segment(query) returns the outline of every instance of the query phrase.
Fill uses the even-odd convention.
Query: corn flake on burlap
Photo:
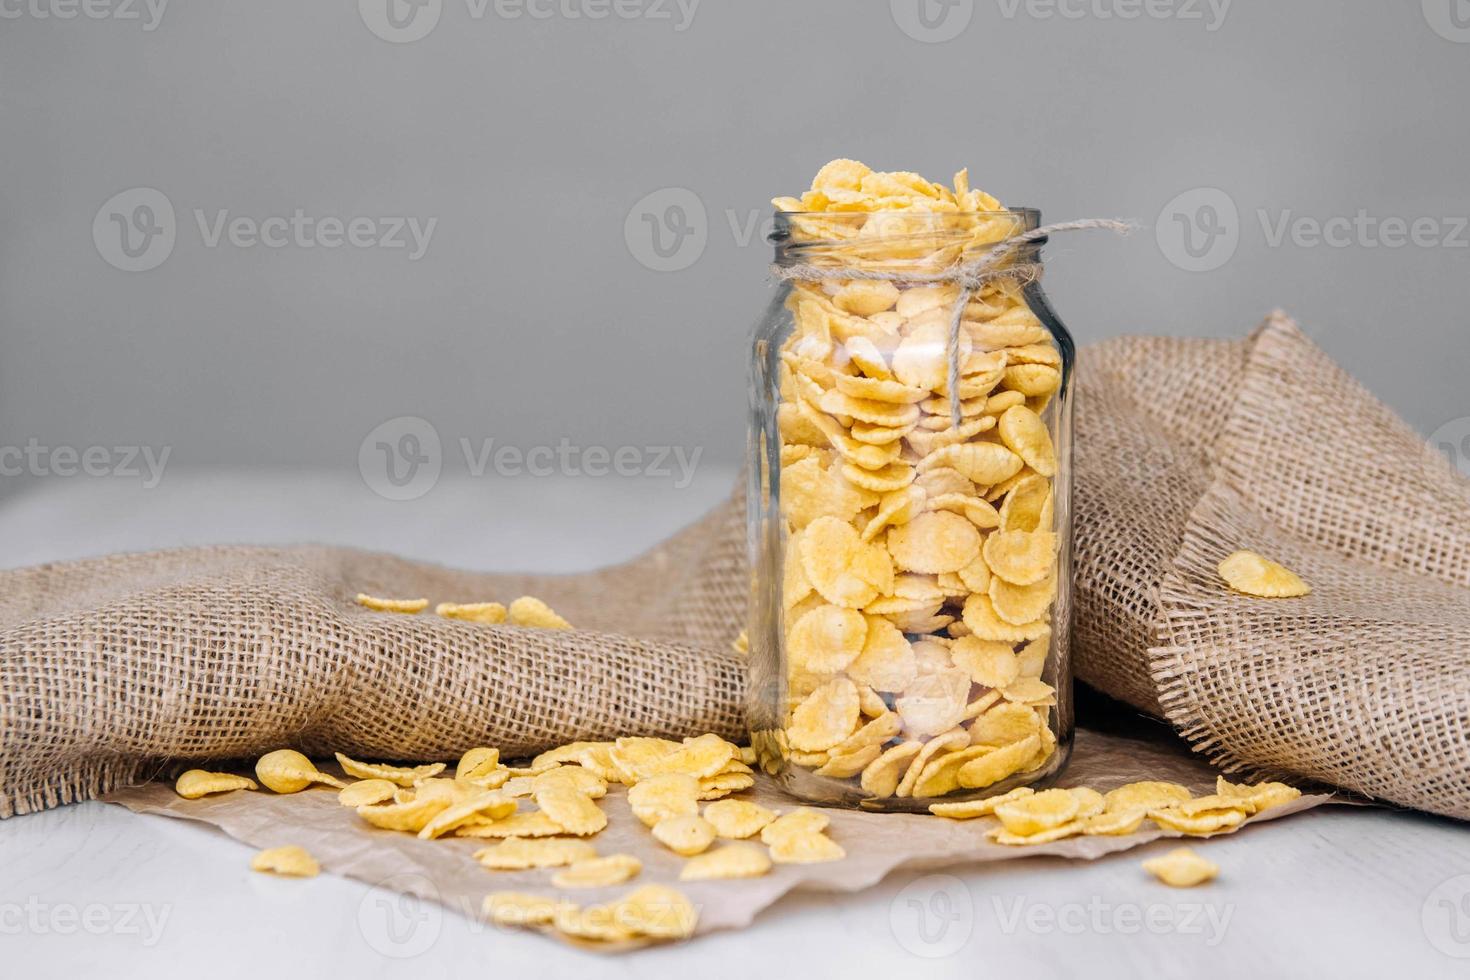
[[[1470,483],[1278,312],[1243,342],[1126,337],[1091,347],[1080,359],[1075,464],[1076,618],[1073,653],[1077,677],[1171,723],[1220,766],[1316,779],[1417,809],[1470,818]],[[1307,597],[1269,600],[1236,595],[1223,585],[1215,566],[1240,547],[1258,551],[1300,573],[1314,589]]]
[[[1244,342],[1125,337],[1083,351],[1078,378],[1074,661],[1079,676],[1101,690],[1170,721],[1220,764],[1321,780],[1413,807],[1470,819],[1470,486],[1280,315]],[[744,625],[747,580],[743,504],[739,496],[634,562],[582,575],[548,577],[465,573],[341,548],[213,548],[105,558],[0,573],[0,816],[95,796],[178,762],[247,758],[287,744],[316,755],[444,761],[477,744],[498,745],[507,759],[568,741],[634,734],[742,733],[744,666],[729,644]],[[577,631],[525,629],[367,611],[352,601],[357,592],[455,602],[542,595]],[[1315,589],[1304,599],[1260,600],[1230,594],[1214,571],[1218,560],[1238,548],[1252,548],[1299,571]]]

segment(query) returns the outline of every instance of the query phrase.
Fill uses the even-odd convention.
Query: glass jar
[[[781,287],[755,331],[750,391],[748,526],[751,563],[749,718],[761,764],[795,796],[814,803],[880,810],[924,810],[932,803],[983,798],[1056,778],[1070,751],[1073,728],[1068,638],[1070,611],[1070,474],[1072,341],[1040,290],[1038,242],[1006,242],[1040,224],[1038,211],[1020,209],[966,214],[862,213],[777,213],[772,236]],[[951,376],[950,330],[963,291],[966,299]],[[947,379],[958,376],[960,423],[955,424]],[[956,268],[972,273],[962,288]]]

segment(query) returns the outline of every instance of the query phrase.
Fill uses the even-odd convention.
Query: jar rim
[[[943,212],[887,210],[839,212],[777,211],[767,241],[774,247],[776,265],[829,261],[838,266],[854,256],[852,252],[876,245],[903,245],[905,240],[923,250],[936,250],[941,246],[960,245],[971,256],[1002,246],[1016,236],[1041,228],[1041,210],[1027,206],[998,210],[963,212]],[[874,217],[895,222],[893,234],[880,233],[864,239],[859,231]],[[912,267],[916,258],[922,266],[924,257],[918,253],[892,264],[894,270]],[[991,221],[1010,221],[1011,228],[985,229],[983,241],[975,234]],[[1040,237],[1017,251],[1033,255],[1046,243]],[[899,223],[906,219],[924,219],[906,229]],[[853,235],[832,234],[831,229],[852,230]],[[805,221],[815,227],[801,228]]]

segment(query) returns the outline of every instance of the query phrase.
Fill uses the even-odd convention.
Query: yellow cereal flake
[[[1105,810],[1109,812],[1140,810],[1146,811],[1165,808],[1190,799],[1192,795],[1188,788],[1176,783],[1159,781],[1142,781],[1126,784],[1104,794]]]
[[[951,656],[956,666],[967,673],[973,683],[992,688],[1004,688],[1019,677],[1019,662],[1010,643],[968,636],[956,640],[951,649]]]
[[[504,839],[513,837],[528,838],[551,837],[565,834],[565,830],[542,811],[516,812],[487,822],[472,821],[462,825],[455,831],[456,836],[486,839]]]
[[[997,431],[1004,444],[1038,474],[1044,477],[1054,476],[1057,468],[1056,456],[1051,437],[1045,424],[1037,414],[1023,405],[1016,405],[1005,411],[999,418]]]
[[[816,673],[832,673],[843,670],[862,652],[869,626],[860,611],[824,604],[807,612],[792,626],[787,638],[787,650],[792,662],[797,668]]]
[[[1270,598],[1299,597],[1309,594],[1311,587],[1295,573],[1283,566],[1250,551],[1241,550],[1233,553],[1220,562],[1218,571],[1222,579],[1235,591],[1251,596]]]
[[[890,528],[887,538],[888,549],[898,569],[928,574],[958,571],[971,563],[981,551],[981,536],[975,525],[966,518],[947,511],[928,511],[903,524]]]
[[[470,778],[483,777],[500,768],[499,749],[487,747],[476,747],[469,750],[462,755],[456,767],[455,774],[456,778]]]
[[[398,787],[390,781],[378,779],[370,779],[352,783],[338,793],[338,800],[342,805],[354,808],[386,802],[393,799]]]
[[[788,836],[822,832],[828,825],[830,819],[826,814],[813,808],[801,807],[779,817],[765,826],[760,833],[760,838],[763,843],[770,845]]]
[[[511,603],[508,612],[510,624],[517,626],[551,629],[573,629],[572,624],[558,614],[548,605],[540,599],[530,596],[522,596]]]
[[[178,795],[186,799],[196,799],[209,795],[243,789],[254,790],[258,788],[256,782],[244,776],[193,769],[182,773],[176,782],[175,788]]]
[[[1143,861],[1142,867],[1161,882],[1172,887],[1191,887],[1210,881],[1218,875],[1219,867],[1215,863],[1203,858],[1190,848],[1182,846],[1161,856]]]
[[[800,864],[819,863],[840,860],[846,856],[844,849],[821,832],[790,833],[780,837],[768,845],[771,859],[775,864]]]
[[[719,837],[740,840],[755,835],[777,818],[778,813],[754,802],[742,800],[720,800],[704,806],[703,817]]]
[[[400,767],[377,763],[367,763],[356,761],[339,752],[334,755],[345,773],[358,779],[385,779],[401,787],[408,788],[433,777],[444,771],[446,767],[444,763],[437,763],[412,767]]]
[[[488,791],[458,802],[454,802],[434,815],[418,832],[419,839],[434,839],[460,827],[477,817],[493,820],[506,817],[514,813],[517,805],[515,800],[494,791]]]
[[[913,648],[900,629],[886,619],[869,616],[867,620],[866,636],[861,653],[846,666],[847,676],[867,689],[894,692],[904,690],[916,677],[917,667]]]
[[[935,815],[957,820],[970,819],[994,814],[997,806],[1033,795],[1035,791],[1029,787],[1019,787],[1006,793],[984,799],[951,803],[936,803],[929,806],[929,811]]]
[[[911,740],[889,747],[863,770],[860,780],[861,788],[873,798],[880,799],[893,796],[907,768],[925,744],[917,740]]]
[[[698,912],[686,896],[675,889],[659,885],[646,885],[624,896],[614,904],[617,921],[637,934],[654,938],[679,939],[692,935],[697,925]]]
[[[996,748],[1016,742],[1037,734],[1041,723],[1035,711],[1026,705],[1009,702],[1001,702],[979,715],[970,726],[971,744],[984,745]]]
[[[960,787],[972,789],[983,789],[1022,770],[1041,747],[1041,737],[1031,736],[1020,741],[996,749],[967,763],[958,772],[958,782]]]
[[[793,711],[788,736],[791,746],[799,751],[825,751],[845,740],[856,728],[860,713],[860,706],[856,686],[845,677],[837,677],[817,688]]]
[[[975,442],[948,446],[935,450],[918,463],[920,473],[938,467],[953,469],[975,484],[983,486],[992,486],[1010,478],[1019,472],[1024,464],[1022,459],[1004,445],[985,442]]]
[[[607,826],[607,817],[596,804],[580,791],[571,779],[563,778],[537,784],[533,789],[533,795],[537,805],[544,814],[570,834],[577,836],[586,836],[597,833]],[[543,780],[544,776],[535,779]]]
[[[1216,782],[1217,796],[1225,798],[1243,798],[1249,800],[1257,813],[1272,807],[1288,803],[1300,797],[1301,791],[1279,782],[1268,782],[1254,785],[1232,784],[1220,775]]]
[[[1023,626],[1043,618],[1058,593],[1054,569],[1046,578],[1030,585],[1016,585],[998,576],[994,577],[989,584],[988,592],[995,615],[1004,622],[1017,626]]]
[[[699,807],[700,782],[695,777],[681,773],[669,773],[639,781],[628,789],[627,800],[635,816],[650,828],[663,820],[679,816],[697,815]]]
[[[435,613],[442,617],[469,622],[489,624],[505,623],[508,614],[505,606],[498,602],[480,602],[467,604],[439,603],[435,608]]]
[[[250,867],[255,871],[291,877],[315,877],[320,871],[319,863],[303,848],[296,845],[288,845],[259,851],[252,859]]]
[[[594,847],[585,841],[561,838],[524,839],[512,837],[475,852],[474,857],[482,866],[492,870],[522,870],[566,866],[578,861],[586,860],[597,856]]]
[[[1123,836],[1137,832],[1147,813],[1142,809],[1125,809],[1114,811],[1108,810],[1092,815],[1084,820],[1083,832],[1088,835]]]
[[[1207,835],[1238,826],[1245,820],[1246,815],[1243,810],[1236,809],[1214,810],[1190,814],[1186,814],[1174,807],[1149,810],[1148,815],[1156,824],[1165,829],[1189,835]]]
[[[642,867],[641,861],[632,855],[616,854],[575,861],[552,877],[553,886],[568,889],[605,887],[624,883],[638,875]]]
[[[1012,846],[1024,846],[1048,843],[1076,835],[1083,831],[1085,824],[1081,821],[1072,821],[1057,827],[1027,835],[1014,834],[1000,827],[987,833],[996,843]]]
[[[483,905],[484,914],[496,926],[531,927],[553,924],[558,903],[556,899],[514,892],[497,892],[486,896]]]
[[[1011,643],[1035,640],[1050,634],[1050,623],[1043,619],[1020,625],[1009,623],[999,617],[988,594],[976,593],[967,598],[963,608],[963,622],[976,638]]]
[[[1008,833],[1021,836],[1029,836],[1070,823],[1079,817],[1081,805],[1077,796],[1064,789],[1049,789],[1001,804],[996,807],[995,813]]]
[[[680,880],[685,881],[731,879],[757,877],[767,874],[772,866],[772,861],[764,849],[748,843],[731,843],[693,857],[685,863],[680,873]]]
[[[700,816],[686,815],[667,818],[656,823],[652,828],[653,837],[676,854],[687,857],[699,854],[708,849],[716,836],[714,828]]]
[[[993,575],[1015,585],[1030,585],[1042,581],[1052,572],[1057,546],[1057,536],[1054,532],[999,531],[986,537],[983,550],[985,561]]]
[[[418,834],[436,815],[452,806],[452,797],[433,795],[386,805],[366,805],[357,807],[357,813],[370,825],[383,829]]]
[[[430,601],[426,598],[412,599],[393,599],[379,598],[363,593],[358,593],[355,600],[357,604],[374,611],[408,614],[416,614],[426,609]]]
[[[278,794],[288,794],[298,792],[313,784],[320,783],[341,789],[346,785],[334,777],[319,771],[305,755],[294,750],[282,749],[265,754],[257,762],[255,768],[256,777],[260,784]]]
[[[626,942],[636,938],[637,934],[619,921],[617,909],[610,905],[597,905],[579,906],[574,903],[562,901],[555,906],[553,924],[559,933],[565,936],[594,943],[611,943]]]
[[[1031,474],[1024,477],[1009,490],[999,510],[998,525],[1002,531],[1015,531],[1030,532],[1047,529],[1051,524],[1052,493],[1050,481],[1038,475]]]
[[[921,737],[950,731],[963,720],[971,683],[968,675],[960,670],[950,668],[938,670],[918,677],[895,702],[895,709],[903,722],[903,732],[907,735]]]

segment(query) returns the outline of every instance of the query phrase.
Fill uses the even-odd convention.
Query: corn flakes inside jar
[[[1070,381],[1074,345],[1040,289],[1039,222],[1036,210],[1007,208],[957,174],[951,188],[907,172],[879,173],[853,160],[836,160],[822,168],[805,195],[775,200],[775,272],[782,285],[755,332],[751,384],[749,523],[753,575],[749,648],[749,718],[762,766],[795,795],[816,803],[917,811],[933,802],[984,798],[1055,777],[1064,764],[1073,737],[1068,642],[1070,563]]]

